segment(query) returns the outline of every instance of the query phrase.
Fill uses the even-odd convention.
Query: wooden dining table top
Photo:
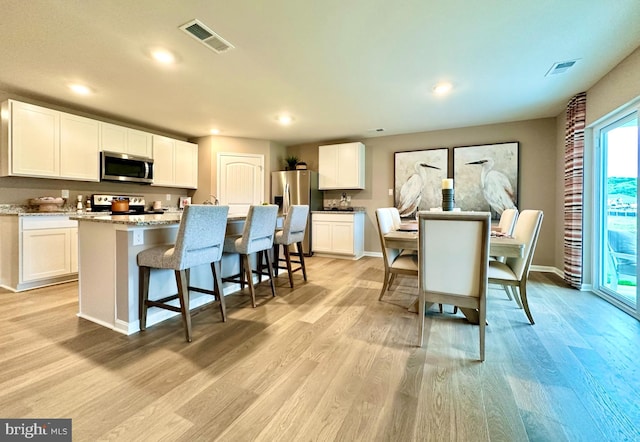
[[[519,257],[523,257],[525,244],[513,238],[502,236],[496,236],[492,235],[490,238],[490,256]],[[407,225],[404,230],[394,230],[384,235],[386,244],[388,248],[393,248],[413,250],[418,250],[418,234],[417,230],[409,229]]]

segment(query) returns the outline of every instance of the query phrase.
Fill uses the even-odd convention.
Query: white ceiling
[[[640,0],[269,0],[0,0],[0,90],[192,138],[208,135],[213,126],[221,128],[221,135],[271,140],[285,145],[406,133],[554,116],[560,113],[571,96],[588,88],[640,45]],[[196,17],[236,47],[218,55],[177,28]],[[170,67],[159,66],[148,55],[149,48],[162,46],[176,53],[179,63]],[[76,97],[66,88],[69,82],[84,82],[96,91],[91,97]],[[580,59],[566,74],[544,77],[554,62]],[[432,87],[441,80],[453,82],[454,90],[446,97],[433,96]],[[286,127],[278,125],[275,116],[285,111],[294,116],[294,123]]]

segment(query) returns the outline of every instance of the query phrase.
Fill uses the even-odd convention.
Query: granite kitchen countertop
[[[55,216],[76,214],[77,212],[75,208],[69,208],[61,207],[61,209],[57,211],[49,212],[42,212],[31,206],[23,205],[4,204],[0,204],[0,216]]]

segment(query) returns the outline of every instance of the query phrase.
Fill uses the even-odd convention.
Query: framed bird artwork
[[[493,219],[499,219],[504,209],[518,207],[519,168],[519,142],[507,142],[507,143],[454,147],[453,152],[455,192],[455,206],[464,211],[490,211]]]
[[[443,178],[447,178],[448,168],[448,148],[436,148],[434,149],[394,152],[394,203],[402,218],[415,217],[416,211],[425,210],[435,207],[441,207],[442,199],[441,187]]]

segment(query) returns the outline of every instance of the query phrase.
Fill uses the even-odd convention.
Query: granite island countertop
[[[117,224],[133,226],[158,226],[179,224],[181,218],[182,212],[169,212],[162,214],[121,215],[97,215],[93,214],[88,216],[80,214],[70,215],[68,219],[86,222]],[[244,221],[246,218],[246,214],[228,214],[228,221]]]
[[[366,212],[366,208],[364,207],[353,207],[353,206],[348,209],[331,208],[327,207],[317,210],[312,210],[311,213],[348,213],[346,214],[353,213],[357,213]]]

